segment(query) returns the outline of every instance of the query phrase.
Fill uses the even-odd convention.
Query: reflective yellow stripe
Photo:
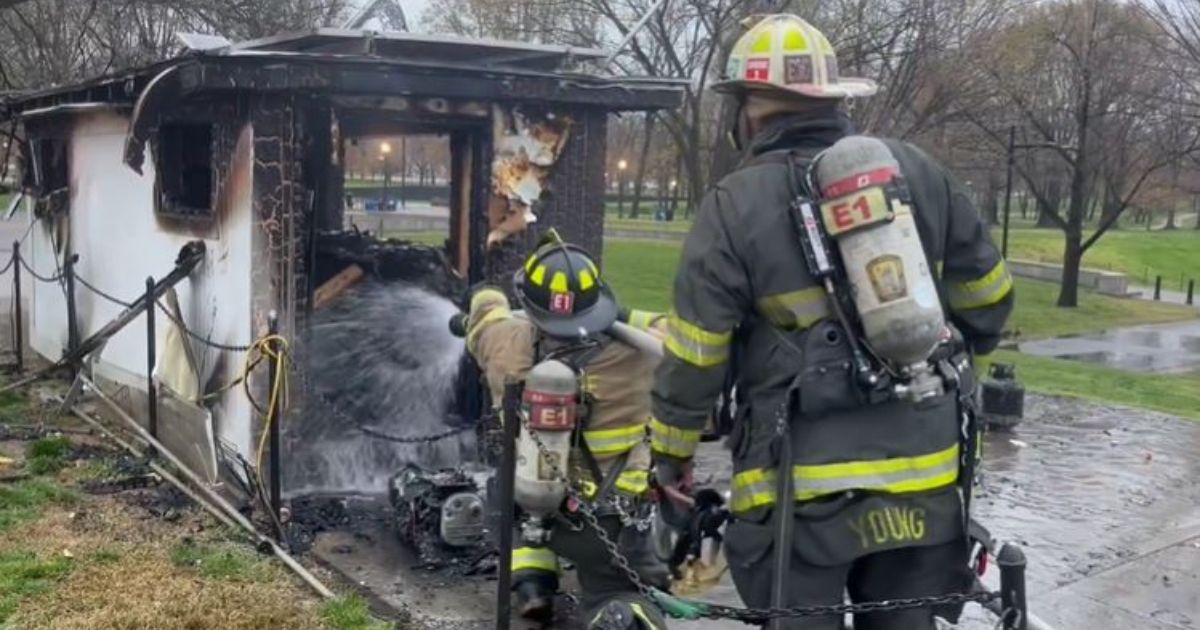
[[[535,570],[559,573],[557,555],[552,551],[546,548],[522,547],[513,549],[512,556],[512,571]]]
[[[474,352],[474,350],[478,335],[488,323],[512,318],[511,312],[507,305],[498,305],[475,322],[468,332],[466,339],[466,344],[469,351]]]
[[[650,418],[651,447],[653,451],[680,458],[691,458],[694,454],[702,435],[702,430],[691,430],[675,427],[664,423],[656,418]]]
[[[595,280],[592,274],[589,270],[580,270],[578,274],[581,291],[586,291],[595,285]]]
[[[550,291],[562,293],[567,292],[569,288],[569,282],[566,273],[560,271],[554,273],[550,285]]]
[[[896,494],[932,490],[950,485],[957,482],[960,450],[958,444],[947,449],[923,456],[814,465],[798,465],[793,468],[795,500],[802,501],[849,490],[863,490]],[[769,469],[752,469],[735,474],[731,483],[732,508],[736,513],[775,504],[776,471]]]
[[[544,265],[538,265],[534,271],[529,276],[530,281],[536,286],[542,286],[545,281],[545,275],[548,271]]]
[[[469,307],[469,312],[473,312],[482,307],[485,303],[494,302],[506,306],[508,305],[508,300],[506,295],[498,289],[492,288],[486,288],[479,291],[472,296]]]
[[[948,289],[948,297],[951,308],[960,310],[986,307],[997,303],[1004,299],[1012,290],[1012,279],[1004,260],[1000,260],[987,274],[978,279],[967,282],[957,283],[951,283]]]
[[[758,301],[758,309],[774,326],[787,330],[803,329],[810,327],[818,321],[830,315],[827,299],[824,290],[820,287],[811,287],[795,291],[765,296]]]
[[[615,429],[591,430],[584,431],[583,435],[590,450],[597,455],[609,455],[627,452],[645,440],[646,436],[645,426],[639,424]]]
[[[956,444],[947,449],[923,456],[814,465],[799,465],[794,467],[795,492],[799,501],[846,490],[859,489],[898,494],[932,489],[945,486],[957,480],[960,447]]]
[[[664,316],[662,313],[634,309],[630,311],[629,318],[629,325],[640,330],[650,330],[653,326],[656,320]]]
[[[767,469],[751,469],[734,475],[731,485],[731,509],[735,512],[744,512],[759,507],[773,505],[775,501],[775,488],[776,478],[775,471]]]
[[[649,489],[649,475],[648,471],[624,471],[619,476],[614,486],[620,491],[633,495],[641,495]]]
[[[671,313],[668,317],[668,332],[665,344],[666,349],[685,362],[701,367],[712,367],[723,363],[728,360],[732,331],[712,332],[699,327]]]

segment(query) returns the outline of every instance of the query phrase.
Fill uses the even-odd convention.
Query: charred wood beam
[[[232,90],[280,91],[305,90],[347,94],[393,94],[468,99],[589,105],[611,109],[662,109],[678,107],[682,94],[680,87],[671,85],[598,80],[590,77],[482,72],[477,68],[353,62],[338,60],[305,59],[292,61],[273,59],[268,64],[261,59],[250,60],[230,57],[200,60],[179,68],[179,80],[184,92]]]

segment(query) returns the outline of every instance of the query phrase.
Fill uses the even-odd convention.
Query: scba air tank
[[[557,512],[565,498],[567,487],[566,475],[571,448],[571,436],[576,424],[579,386],[575,372],[561,361],[547,360],[535,365],[527,375],[522,396],[522,411],[523,419],[516,445],[515,500],[526,512],[538,518],[547,517]]]
[[[902,368],[924,363],[942,340],[946,327],[934,279],[918,233],[913,206],[900,174],[899,165],[888,147],[879,139],[863,136],[850,136],[840,140],[821,155],[816,164],[815,181],[820,194],[822,222],[839,250],[866,341],[880,358]]]

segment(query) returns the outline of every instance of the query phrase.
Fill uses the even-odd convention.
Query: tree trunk
[[[1175,230],[1179,228],[1176,224],[1176,209],[1169,209],[1167,216],[1167,220],[1163,230]]]
[[[682,181],[683,163],[681,157],[677,156],[674,171],[674,178],[675,186],[670,189],[671,196],[670,209],[669,211],[671,220],[674,220],[677,211],[680,191],[680,182]]]
[[[1021,216],[1022,220],[1027,220],[1028,216],[1027,216],[1029,205],[1029,195],[1027,191],[1026,193],[1022,194],[1020,200],[1020,208]]]
[[[1045,228],[1058,227],[1052,218],[1052,214],[1056,213],[1061,205],[1061,185],[1056,179],[1047,183],[1045,198],[1039,197],[1037,204],[1038,217],[1036,227]]]
[[[643,139],[639,156],[631,209],[629,215],[631,219],[638,219],[640,214],[640,206],[643,192],[651,142],[653,137],[653,132],[656,119],[652,113],[647,113],[644,122]]]
[[[1121,201],[1115,187],[1106,184],[1105,188],[1103,209],[1100,223],[1105,224],[1116,215],[1122,212]],[[1111,229],[1120,229],[1119,218],[1112,223]]]
[[[1078,302],[1078,286],[1082,257],[1082,232],[1069,230],[1065,239],[1065,247],[1063,261],[1063,269],[1060,294],[1057,301],[1057,307],[1076,307]]]
[[[999,200],[1000,188],[1000,183],[998,178],[989,173],[982,206],[982,214],[989,225],[1000,225],[1000,204]]]

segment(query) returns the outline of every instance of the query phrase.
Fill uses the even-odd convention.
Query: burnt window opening
[[[37,197],[44,197],[52,193],[69,187],[69,155],[68,144],[65,138],[50,137],[32,139],[28,142],[27,153],[23,158],[23,186]]]
[[[214,175],[213,158],[213,126],[209,124],[166,124],[161,127],[158,133],[157,169],[159,194],[158,212],[165,214],[194,218],[206,218],[212,216]]]

